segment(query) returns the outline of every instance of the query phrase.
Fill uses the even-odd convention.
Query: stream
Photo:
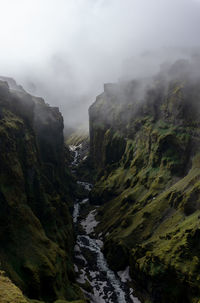
[[[134,296],[134,292],[130,285],[131,279],[129,273],[129,267],[120,272],[116,273],[110,269],[102,252],[103,240],[100,233],[96,239],[93,232],[98,223],[95,218],[98,206],[91,208],[88,197],[83,199],[79,200],[77,199],[74,205],[73,217],[74,227],[77,233],[76,244],[74,249],[75,253],[75,262],[74,267],[77,274],[77,282],[80,286],[89,302],[94,303],[142,303]],[[72,163],[72,169],[79,165],[80,155],[79,151],[81,148],[81,144],[78,147],[70,146],[71,151],[74,153],[74,159]],[[84,188],[85,191],[89,193],[92,188],[92,184],[86,182],[78,181],[77,183]],[[84,219],[82,215],[85,209],[89,209],[89,212]]]

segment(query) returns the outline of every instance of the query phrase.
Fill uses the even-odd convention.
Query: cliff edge
[[[43,300],[47,302],[52,302],[58,299],[66,299],[71,300],[80,298],[79,290],[75,283],[72,256],[74,242],[71,216],[69,210],[72,200],[71,189],[72,183],[65,157],[65,151],[63,135],[63,119],[58,109],[47,105],[43,99],[32,96],[16,85],[15,80],[11,81],[11,88],[8,84],[7,79],[3,79],[0,83],[0,207],[0,266],[14,283],[18,286],[29,299]]]
[[[121,83],[105,85],[103,93],[97,97],[96,102],[89,108],[90,126],[90,148],[91,156],[97,175],[97,181],[91,193],[91,203],[97,203],[102,205],[98,212],[100,224],[97,228],[97,232],[103,232],[105,240],[104,251],[111,266],[118,271],[130,266],[130,273],[143,301],[160,303],[165,302],[199,303],[200,293],[199,275],[200,263],[199,257],[200,253],[200,136],[200,77],[194,73],[194,65],[199,64],[180,60],[167,68],[151,79],[144,79]]]

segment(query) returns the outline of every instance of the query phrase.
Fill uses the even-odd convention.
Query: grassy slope
[[[17,95],[11,93],[5,83],[0,83],[0,140],[1,144],[0,163],[0,258],[1,266],[12,280],[29,298],[54,302],[57,298],[73,300],[81,298],[80,291],[76,285],[72,259],[73,246],[74,242],[71,216],[69,212],[69,207],[72,200],[70,193],[70,177],[64,164],[64,145],[62,131],[63,124],[62,117],[58,111],[45,105],[44,101],[37,99],[37,106],[33,101],[32,97],[25,93]],[[34,114],[37,109],[42,116],[37,115],[36,122]],[[37,127],[33,124],[37,122]]]
[[[3,303],[29,303],[23,295],[19,288],[16,287],[10,280],[10,279],[5,276],[3,272],[0,272],[0,302]]]
[[[71,145],[77,146],[83,142],[89,142],[89,135],[88,130],[87,130],[83,127],[82,129],[81,127],[73,131],[72,132],[70,135],[66,136],[65,141],[68,146]]]
[[[0,271],[0,302],[3,303],[44,303],[43,301],[33,300],[31,300],[25,297],[19,288],[14,285],[11,280],[7,277],[3,271]],[[57,300],[55,303],[71,303],[69,302],[78,303],[82,303],[86,302],[82,300],[74,301]]]
[[[199,282],[200,278],[199,272],[200,266],[199,254],[200,250],[199,238],[200,232],[200,167],[199,144],[199,123],[196,115],[198,107],[194,113],[184,113],[187,96],[182,85],[175,83],[172,87],[172,92],[166,96],[160,96],[159,101],[154,107],[157,87],[154,92],[154,101],[144,103],[136,115],[132,103],[122,105],[115,102],[106,92],[98,98],[96,102],[90,109],[91,151],[96,168],[99,173],[99,178],[91,195],[91,201],[105,202],[99,210],[101,223],[98,228],[98,233],[103,231],[106,240],[104,249],[110,264],[117,270],[131,264],[131,275],[148,294],[143,296],[157,302],[199,302],[200,294]],[[104,114],[107,110],[113,114],[112,120],[105,119]],[[123,121],[123,114],[127,111],[131,112],[130,119],[128,115]],[[118,155],[114,154],[117,149],[121,151]]]

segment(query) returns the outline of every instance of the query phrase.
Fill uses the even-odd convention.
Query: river
[[[102,252],[103,240],[99,234],[97,239],[95,237],[94,230],[98,223],[95,218],[98,206],[91,208],[88,197],[80,200],[77,199],[74,205],[73,217],[74,227],[77,233],[76,244],[74,249],[75,253],[75,270],[77,274],[77,281],[85,294],[86,298],[92,303],[140,303],[139,299],[134,296],[134,292],[130,285],[131,279],[129,273],[129,267],[125,268],[123,271],[116,273],[110,269]],[[74,158],[72,164],[72,168],[78,167],[80,156],[79,152],[81,149],[81,144],[77,147],[73,146],[69,147],[74,154]],[[85,191],[89,193],[93,185],[86,182],[78,181],[77,183],[84,188]],[[87,214],[85,215],[85,209],[89,209]],[[82,214],[84,214],[84,219]]]

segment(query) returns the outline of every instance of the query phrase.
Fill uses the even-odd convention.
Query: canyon
[[[58,108],[49,106],[43,99],[29,94],[13,80],[1,77],[0,86],[0,240],[0,291],[0,302],[64,303],[68,302],[89,303],[130,303],[200,303],[199,273],[200,265],[200,133],[200,77],[193,74],[193,66],[182,59],[162,71],[154,77],[116,83],[104,84],[104,91],[89,108],[89,134],[79,130],[64,138],[64,125],[63,118]]]

